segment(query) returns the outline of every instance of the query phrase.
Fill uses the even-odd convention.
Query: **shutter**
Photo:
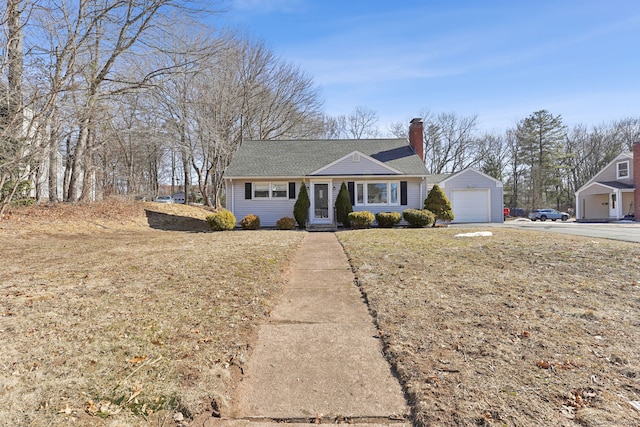
[[[347,183],[347,184],[350,200],[351,205],[354,206],[355,204],[355,183],[352,181],[348,182]]]
[[[289,182],[289,199],[294,199],[296,198],[296,194],[295,193],[296,191],[295,186],[296,188],[295,182]]]
[[[245,184],[245,199],[248,200],[252,199],[252,183],[248,182],[246,183]]]
[[[401,205],[405,206],[408,204],[407,197],[407,181],[401,181],[400,184],[400,190],[401,194],[400,197],[401,201]]]

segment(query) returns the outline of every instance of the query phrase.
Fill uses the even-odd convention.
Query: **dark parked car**
[[[525,209],[519,208],[513,208],[512,210],[511,208],[510,215],[513,217],[527,217]]]
[[[555,220],[560,219],[563,221],[567,221],[570,217],[569,213],[562,212],[552,209],[537,209],[530,212],[529,217],[532,221],[540,220],[541,221],[545,221],[550,218],[553,221],[557,221]]]

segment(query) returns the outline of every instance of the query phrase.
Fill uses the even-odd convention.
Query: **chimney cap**
[[[422,118],[414,118],[409,122],[412,123],[421,123],[423,122]]]

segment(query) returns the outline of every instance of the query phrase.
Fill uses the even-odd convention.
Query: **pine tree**
[[[293,214],[295,218],[299,228],[303,229],[305,228],[308,217],[310,202],[305,182],[303,181],[299,192],[298,197],[294,205],[294,209]]]
[[[348,216],[349,213],[354,211],[351,204],[350,195],[346,185],[343,181],[335,203],[337,222],[341,223],[346,227],[350,227],[350,222]]]
[[[445,194],[439,186],[435,183],[424,202],[424,209],[431,211],[435,215],[436,219],[443,221],[452,221],[454,217],[451,204]],[[432,226],[435,227],[435,220]]]
[[[530,207],[534,209],[544,207],[549,201],[549,194],[554,194],[559,183],[559,178],[563,157],[563,144],[566,138],[566,131],[560,115],[554,116],[545,110],[535,112],[517,125],[517,142],[521,155],[522,162],[526,167],[528,173],[531,202]]]

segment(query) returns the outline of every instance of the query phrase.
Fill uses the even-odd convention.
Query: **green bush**
[[[240,222],[241,227],[246,230],[256,230],[260,228],[260,218],[257,216],[253,214],[248,214],[250,215],[245,216]]]
[[[391,228],[396,225],[401,221],[402,217],[401,213],[395,212],[383,212],[375,214],[375,217],[379,227],[386,228]]]
[[[442,189],[435,183],[424,202],[424,209],[428,210],[434,214],[436,219],[443,221],[452,221],[454,217],[451,204]],[[435,226],[435,219],[433,222],[433,226]]]
[[[402,213],[403,218],[408,222],[411,227],[424,227],[434,223],[435,217],[433,213],[427,210],[411,209],[407,209]]]
[[[297,223],[299,228],[304,229],[308,218],[308,213],[310,205],[310,202],[305,182],[303,181],[299,192],[298,197],[294,205],[294,209],[293,214]]]
[[[293,230],[295,227],[296,221],[294,218],[288,217],[284,217],[279,219],[276,223],[276,228],[279,230]]]
[[[234,215],[229,210],[221,209],[216,212],[206,217],[206,220],[214,231],[234,230],[236,223],[236,219]]]
[[[0,201],[3,202],[8,200],[13,193],[12,200],[21,202],[29,199],[29,193],[31,189],[32,185],[30,180],[17,181],[11,180],[7,180],[4,184],[0,190]],[[28,201],[17,204],[29,205],[34,203]]]
[[[348,214],[348,220],[352,228],[357,229],[367,228],[375,221],[375,216],[371,212],[365,211],[359,211],[357,212],[352,212]]]
[[[350,227],[348,215],[353,211],[350,199],[350,195],[346,185],[343,181],[335,203],[336,212],[336,216],[337,222],[341,223],[346,227]]]

